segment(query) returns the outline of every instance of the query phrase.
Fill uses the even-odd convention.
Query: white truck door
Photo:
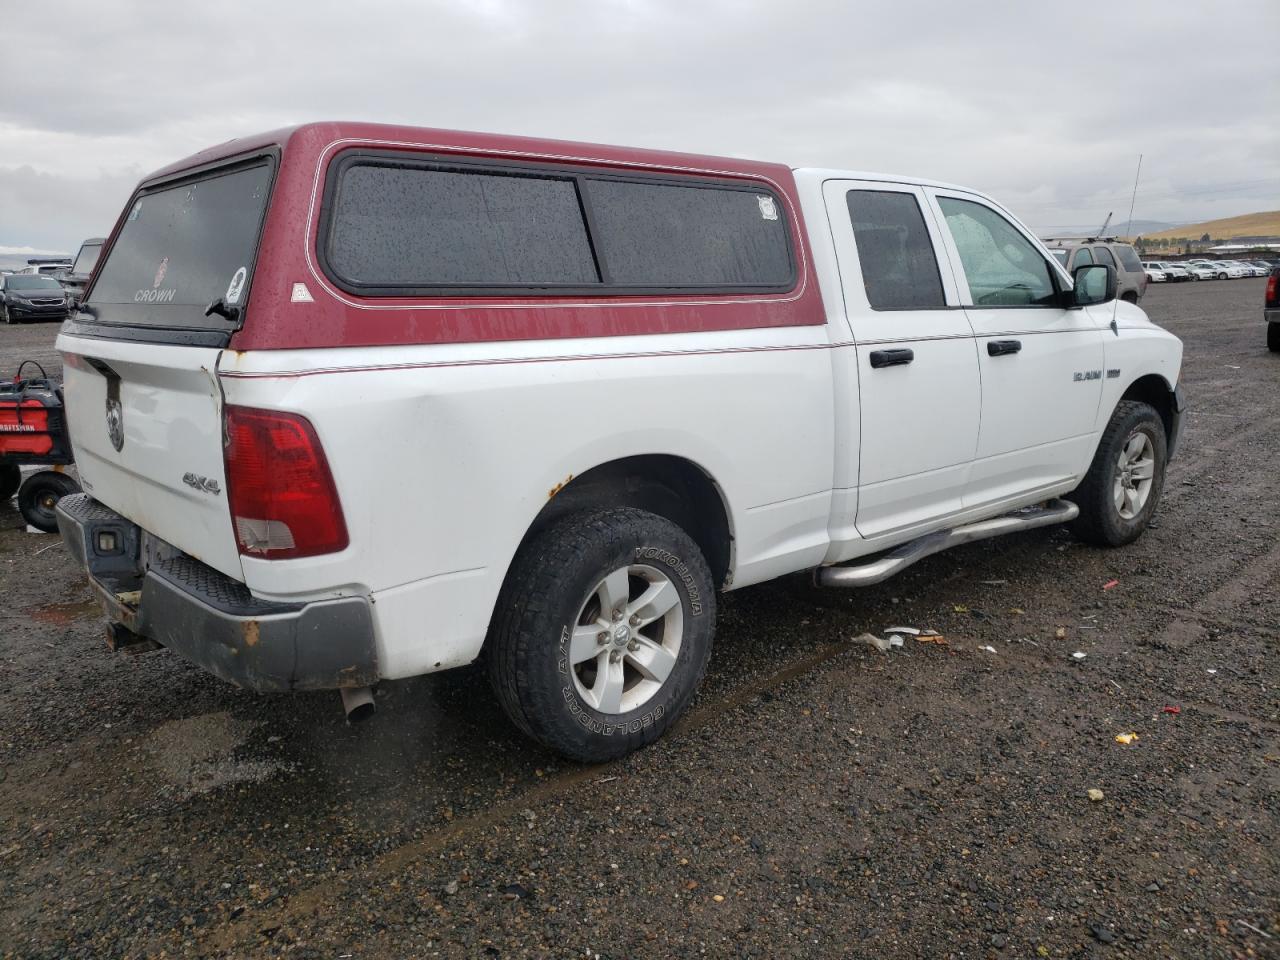
[[[839,362],[855,365],[859,394],[861,440],[856,529],[866,539],[894,536],[937,525],[938,519],[959,511],[978,436],[980,401],[979,369],[974,334],[959,303],[957,288],[942,247],[939,227],[920,188],[892,182],[833,180],[824,183],[824,197],[836,250],[847,318],[854,338],[853,349],[838,350]]]
[[[976,334],[982,381],[981,431],[964,503],[966,509],[1026,498],[1027,494],[1060,486],[1086,470],[1091,457],[1104,376],[1104,326],[1086,309],[1066,309],[1060,292],[1069,285],[1063,273],[1024,227],[980,197],[960,191],[926,190],[947,230],[945,240],[969,321]]]

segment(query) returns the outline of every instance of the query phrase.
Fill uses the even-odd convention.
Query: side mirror
[[[1107,264],[1090,264],[1077,267],[1073,272],[1072,306],[1081,307],[1109,302],[1115,299],[1117,292],[1117,279],[1115,269]]]

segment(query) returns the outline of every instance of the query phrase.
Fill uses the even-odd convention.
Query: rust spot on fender
[[[574,474],[569,474],[564,480],[556,484],[548,493],[548,499],[552,499],[566,487],[574,478]]]
[[[260,633],[259,623],[255,620],[250,619],[244,622],[241,629],[247,646],[252,647],[256,645],[259,641]]]

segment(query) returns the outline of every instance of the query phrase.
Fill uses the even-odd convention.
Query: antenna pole
[[[1143,155],[1140,154],[1138,159],[1137,170],[1135,174],[1135,179],[1129,214],[1125,235],[1127,239],[1131,234],[1134,208],[1136,203],[1136,196],[1139,180]]]

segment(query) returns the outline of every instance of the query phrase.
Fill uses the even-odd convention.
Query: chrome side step
[[[1079,507],[1074,503],[1056,498],[1043,505],[929,534],[899,546],[877,559],[858,565],[820,567],[814,573],[816,585],[828,587],[863,587],[879,583],[924,558],[954,546],[1002,535],[1070,521],[1079,515]]]

